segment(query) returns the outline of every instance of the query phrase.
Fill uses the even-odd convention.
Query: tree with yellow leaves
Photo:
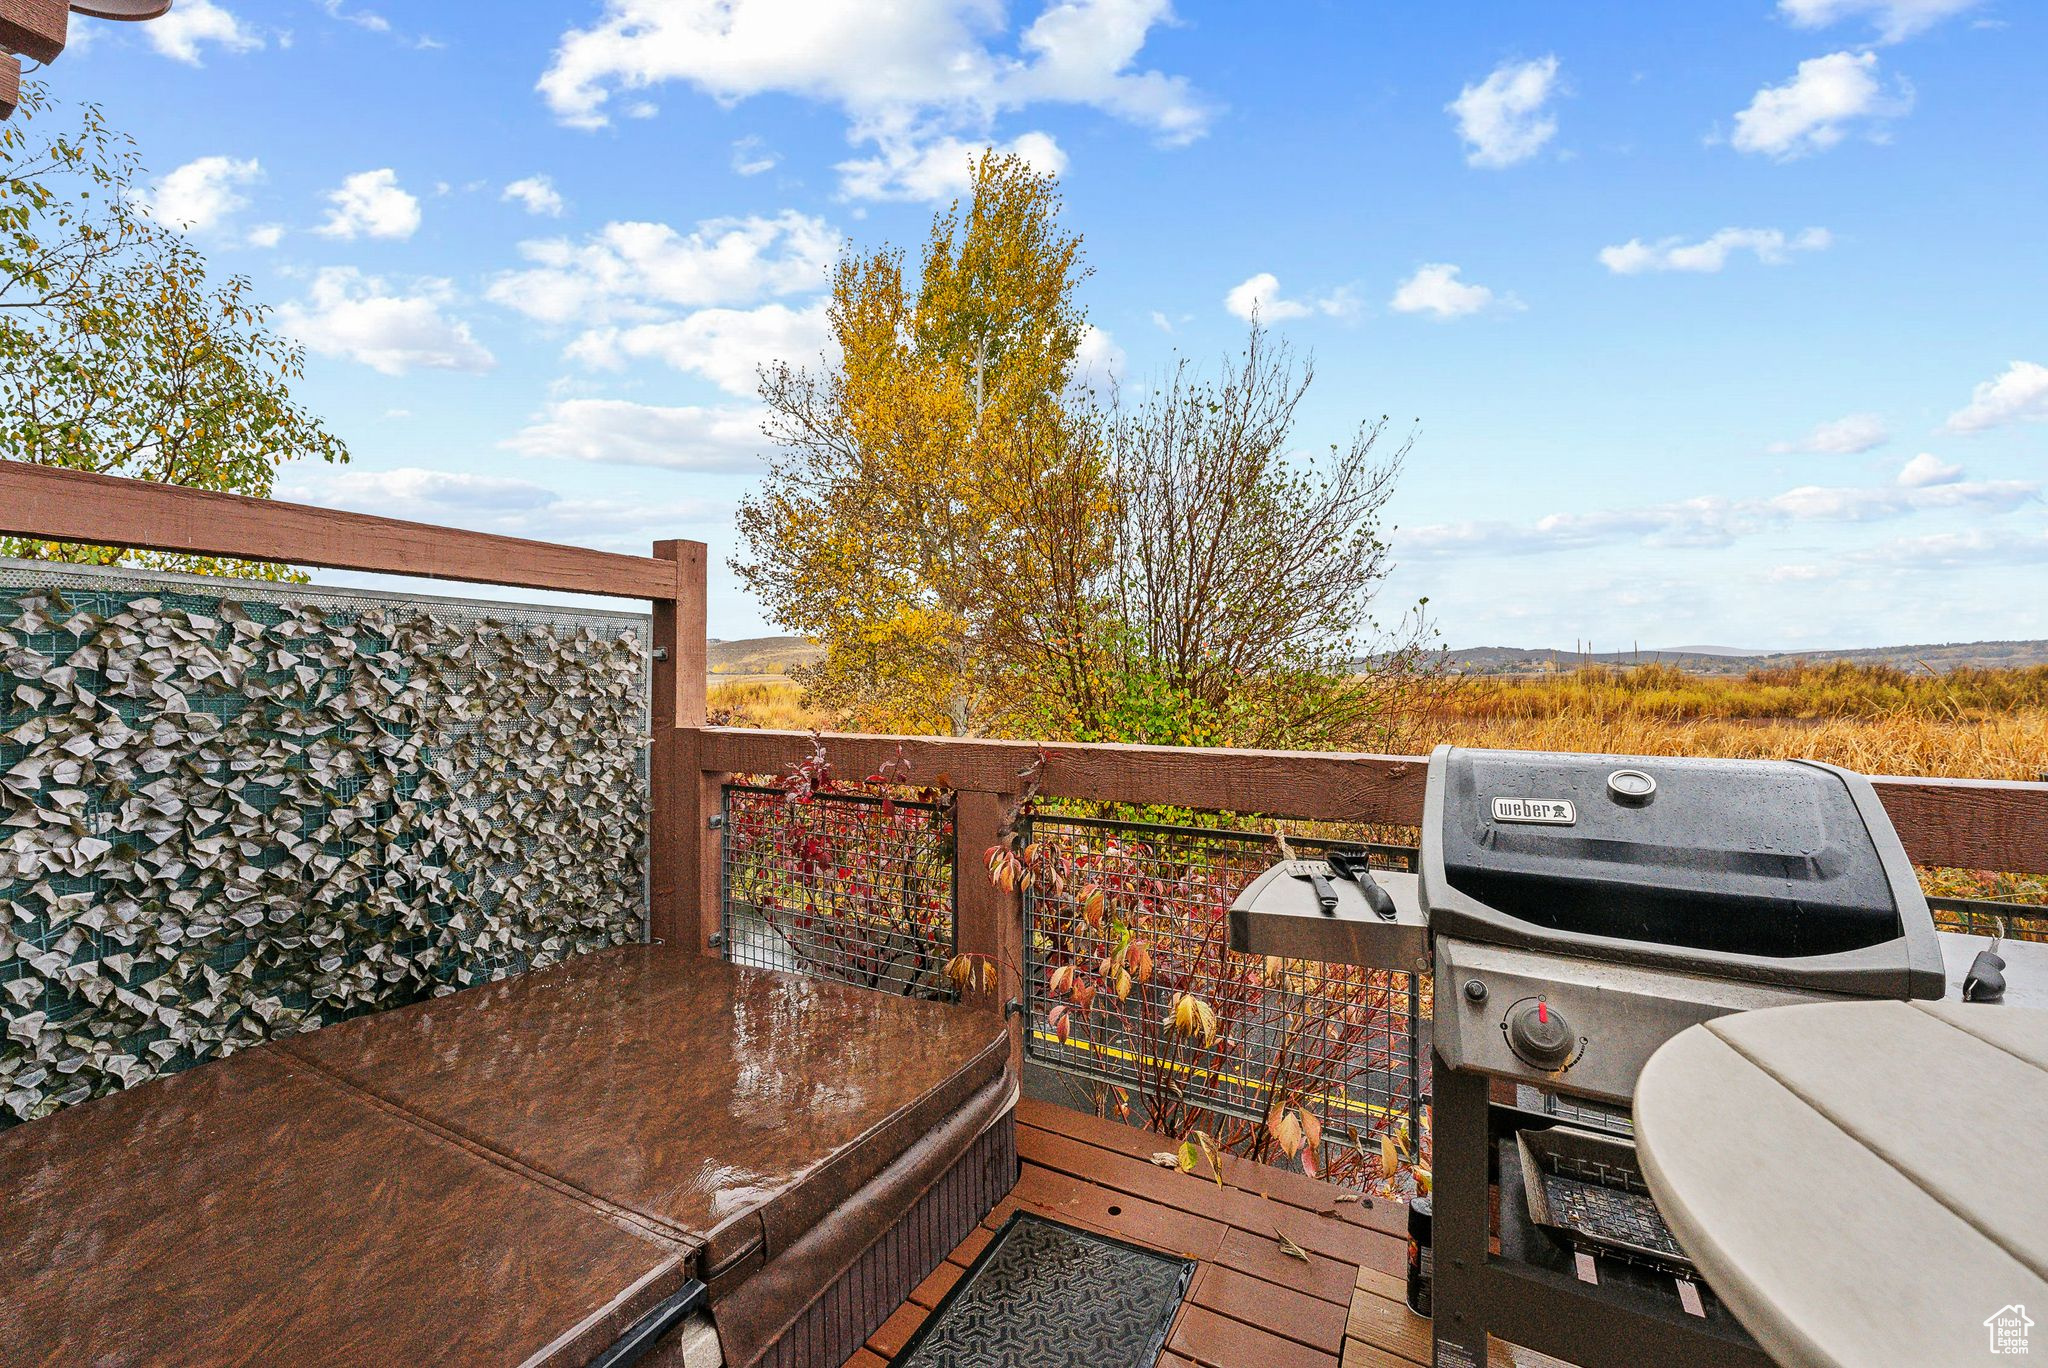
[[[346,461],[344,444],[290,397],[286,382],[300,375],[302,352],[266,329],[267,313],[240,276],[212,285],[202,256],[174,229],[149,217],[137,191],[142,168],[133,141],[109,129],[96,106],[81,106],[78,129],[37,137],[52,109],[42,87],[24,85],[18,119],[0,128],[0,458],[268,498],[278,465],[302,457]],[[0,554],[98,564],[127,563],[206,573],[273,578],[292,576],[287,567],[0,538]]]
[[[899,249],[847,253],[835,269],[829,319],[840,360],[817,371],[778,364],[761,376],[768,435],[780,450],[761,488],[744,502],[738,521],[745,548],[734,567],[778,622],[823,643],[827,654],[805,681],[813,695],[873,728],[972,735],[1001,727],[1027,652],[1044,648],[1038,607],[1089,581],[1106,559],[1108,495],[1094,427],[1073,391],[1075,358],[1086,325],[1074,296],[1085,275],[1080,238],[1060,227],[1057,184],[1018,158],[988,152],[975,162],[969,197],[936,218],[913,278]]]

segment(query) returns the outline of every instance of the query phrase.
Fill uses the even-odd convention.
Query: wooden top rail
[[[1307,819],[1413,825],[1420,821],[1428,758],[1335,753],[1203,749],[1137,745],[827,734],[820,739],[840,776],[861,778],[900,756],[910,761],[909,782],[975,792],[1014,793],[1024,785],[1020,776],[1043,752],[1048,760],[1039,788],[1050,796],[1294,816]],[[808,732],[713,728],[704,731],[700,751],[705,771],[773,773],[787,767],[808,743]]]
[[[1910,857],[1917,865],[2019,874],[2048,874],[2048,783],[1931,778],[1873,776],[1873,783]]]
[[[0,460],[0,533],[35,539],[423,577],[675,603],[687,594],[677,559],[628,555],[364,514]]]
[[[1427,757],[1337,753],[1250,751],[1100,744],[827,734],[821,738],[838,773],[852,778],[872,774],[900,755],[910,761],[910,782],[979,793],[1014,793],[1042,750],[1047,758],[1040,790],[1050,796],[1276,815],[1302,819],[1416,826],[1421,822]],[[1925,866],[2048,875],[2048,783],[1877,776],[1872,780],[1913,862]],[[707,727],[694,732],[701,771],[775,773],[803,755],[808,733]]]

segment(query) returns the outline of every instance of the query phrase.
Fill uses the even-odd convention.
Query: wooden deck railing
[[[1038,790],[1054,797],[1175,806],[1311,820],[1417,826],[1421,820],[1427,757],[839,734],[826,734],[822,742],[840,774],[869,774],[891,760],[908,759],[912,781],[954,790],[959,868],[958,935],[962,952],[988,955],[1004,968],[997,991],[978,998],[992,1007],[1021,998],[1022,916],[1017,894],[999,891],[981,874],[980,859],[1016,802],[1026,772],[1044,756]],[[1873,780],[1912,860],[1923,866],[2048,875],[2048,783],[1879,777]],[[715,812],[719,786],[730,773],[778,773],[800,758],[811,744],[809,733],[706,727],[681,727],[663,762],[678,770],[670,785],[680,792],[696,783],[702,812]],[[701,820],[691,820],[690,839],[680,842],[679,887],[696,893],[670,907],[672,934],[685,934],[680,919],[698,914],[700,943],[708,950],[719,927],[718,852]]]
[[[0,534],[644,599],[653,604],[650,926],[662,938],[692,937],[709,952],[719,925],[717,833],[708,825],[727,774],[779,772],[803,754],[807,734],[706,727],[706,548],[699,542],[662,541],[644,558],[392,519],[0,461]],[[902,756],[916,782],[954,790],[959,861],[958,930],[960,948],[1003,964],[1004,983],[978,998],[994,1007],[1020,996],[1021,916],[1016,898],[978,876],[978,863],[1017,801],[1024,775],[1044,754],[1040,791],[1057,797],[1182,806],[1306,819],[1415,825],[1420,819],[1426,761],[1413,756],[1279,752],[894,736],[829,735],[824,742],[841,773],[867,774]],[[2048,875],[2048,783],[1878,777],[1875,783],[1912,859],[1920,865]]]

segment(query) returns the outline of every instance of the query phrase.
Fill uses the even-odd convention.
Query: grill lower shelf
[[[1643,1180],[1633,1143],[1623,1138],[1561,1125],[1517,1132],[1516,1141],[1531,1220],[1573,1247],[1604,1250],[1694,1276],[1692,1266],[1660,1213]]]
[[[1537,1268],[1577,1282],[1575,1252],[1530,1218],[1517,1138],[1511,1133],[1497,1139],[1499,1260]],[[1698,1283],[1705,1318],[1695,1318],[1683,1309],[1674,1275],[1668,1271],[1593,1250],[1598,1283],[1588,1291],[1646,1313],[1692,1325],[1704,1324],[1747,1341],[1747,1333],[1706,1285]]]

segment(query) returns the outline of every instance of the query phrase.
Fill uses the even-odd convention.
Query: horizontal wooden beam
[[[2021,874],[2048,874],[2048,783],[1879,776],[1872,781],[1910,856],[1919,865]]]
[[[68,29],[68,0],[0,0],[0,49],[16,52],[41,63],[49,63],[57,58],[66,44]]]
[[[0,460],[0,534],[54,541],[522,587],[674,603],[680,590],[677,562],[444,527],[384,517]]]
[[[976,792],[1015,793],[1042,749],[1047,758],[1039,790],[1048,796],[1281,815],[1321,820],[1413,825],[1420,821],[1427,758],[1360,754],[1197,749],[1155,746],[827,734],[821,740],[841,777],[863,778],[900,756],[910,762],[910,782]],[[706,729],[702,752],[706,769],[760,773],[775,773],[800,758],[809,742],[809,733],[725,728]]]
[[[1048,796],[1253,813],[1304,819],[1415,826],[1420,824],[1427,768],[1427,757],[1305,752],[1244,751],[1048,742],[1041,791]],[[1880,777],[1873,781],[1911,859],[1918,865],[2048,875],[2048,783]],[[974,792],[1013,792],[1041,749],[1037,742],[830,734],[820,738],[841,777],[863,778],[900,756],[910,761],[911,782]],[[802,732],[707,728],[698,747],[705,770],[776,773],[804,755],[810,736]]]

